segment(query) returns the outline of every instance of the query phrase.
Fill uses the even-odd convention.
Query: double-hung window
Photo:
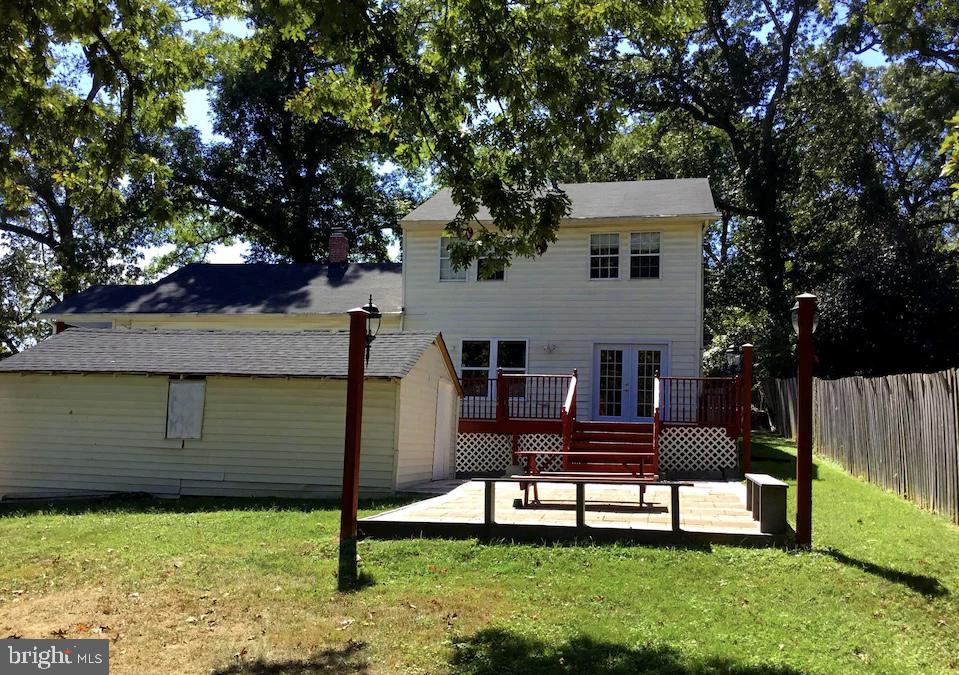
[[[617,233],[604,234],[590,234],[590,279],[619,279],[619,258],[620,252],[619,237]]]
[[[660,277],[660,250],[661,236],[659,232],[639,232],[630,234],[630,279],[654,279]]]
[[[449,237],[443,237],[440,239],[439,268],[439,279],[442,281],[465,281],[467,278],[468,267],[464,266],[457,269],[453,268],[451,261],[449,247],[455,241]]]

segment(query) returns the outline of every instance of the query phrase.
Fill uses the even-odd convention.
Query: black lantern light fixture
[[[734,345],[730,345],[725,351],[726,364],[735,372],[738,371],[741,363],[742,355],[741,349]]]
[[[366,352],[365,353],[366,364],[368,365],[370,354],[370,349],[372,344],[375,339],[380,327],[381,319],[381,313],[379,309],[373,302],[372,295],[370,295],[368,304],[362,308],[367,314]]]
[[[799,301],[797,301],[791,309],[791,321],[794,332],[797,336],[799,333]],[[813,311],[812,328],[812,332],[815,333],[818,327],[818,311]],[[815,299],[816,296],[808,293],[804,293],[796,298],[810,298]]]

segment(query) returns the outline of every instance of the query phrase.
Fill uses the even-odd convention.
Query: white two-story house
[[[507,269],[485,270],[486,261],[475,261],[469,269],[451,269],[443,228],[457,213],[448,190],[441,190],[403,219],[403,311],[406,330],[441,330],[462,378],[494,378],[499,367],[505,372],[568,373],[577,368],[580,376],[579,413],[582,418],[600,420],[651,421],[654,374],[700,376],[703,346],[703,227],[717,216],[707,179],[670,180],[569,184],[559,186],[570,198],[572,212],[560,223],[556,240],[539,259],[515,259]]]
[[[365,304],[370,295],[384,313],[380,336],[372,349],[364,414],[364,451],[360,485],[366,494],[386,494],[417,481],[463,472],[504,470],[517,447],[557,447],[559,411],[576,370],[576,418],[583,423],[648,423],[654,414],[656,375],[700,376],[703,332],[703,227],[717,216],[707,179],[562,184],[572,206],[547,253],[536,259],[517,259],[501,270],[480,259],[464,270],[451,267],[443,228],[457,213],[447,190],[440,191],[402,219],[403,263],[349,264],[346,238],[334,233],[327,265],[189,265],[148,286],[93,286],[44,312],[59,334],[0,364],[0,497],[144,491],[166,494],[232,494],[334,496],[340,488],[347,310]],[[674,467],[716,473],[736,468],[735,443],[726,438],[709,453],[677,459],[690,434],[674,438]],[[509,434],[490,426],[499,411],[524,421]],[[508,399],[497,409],[497,372],[511,378]]]

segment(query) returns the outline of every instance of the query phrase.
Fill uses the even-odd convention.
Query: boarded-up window
[[[172,439],[201,439],[205,394],[205,380],[170,380],[169,385],[166,437]]]

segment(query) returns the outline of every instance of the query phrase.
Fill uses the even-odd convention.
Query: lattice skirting
[[[665,427],[660,438],[660,469],[664,472],[706,472],[725,471],[736,469],[738,465],[738,449],[736,441],[728,436],[725,429],[720,427]]]
[[[511,436],[507,434],[475,433],[460,433],[457,440],[456,455],[456,471],[466,473],[480,473],[505,472],[511,465]],[[562,437],[557,434],[520,434],[518,441],[519,450],[558,451],[562,449]],[[540,470],[555,470],[561,467],[561,458],[555,457],[548,461],[540,460]]]
[[[660,472],[697,473],[722,472],[736,469],[738,465],[738,447],[735,439],[730,438],[723,427],[668,427],[663,429],[660,441]],[[477,433],[460,433],[457,440],[456,455],[456,471],[466,473],[494,473],[505,472],[511,465],[511,437],[507,434]],[[521,434],[518,441],[519,450],[558,451],[562,449],[562,437],[557,434]],[[561,458],[555,457],[547,461],[541,458],[539,467],[541,471],[561,469]]]

